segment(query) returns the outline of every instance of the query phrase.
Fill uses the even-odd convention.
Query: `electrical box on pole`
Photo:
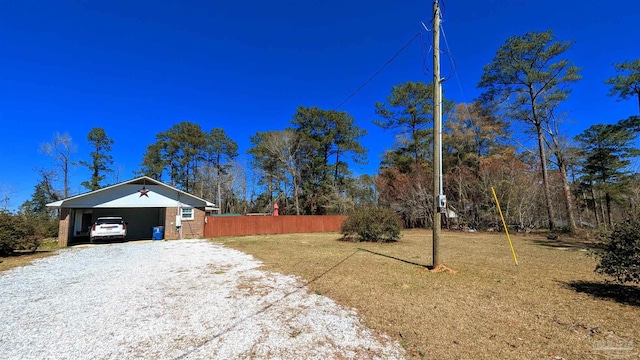
[[[446,196],[442,194],[439,194],[437,198],[438,209],[440,212],[444,212],[446,208]]]

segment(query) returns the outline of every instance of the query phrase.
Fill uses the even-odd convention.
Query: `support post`
[[[433,134],[434,138],[433,177],[433,199],[434,203],[433,230],[433,238],[432,242],[433,248],[433,265],[434,269],[443,264],[442,263],[439,252],[439,248],[441,233],[441,206],[440,202],[442,194],[442,172],[441,168],[442,164],[442,146],[441,142],[442,126],[442,107],[441,90],[440,67],[440,53],[439,49],[440,39],[439,33],[440,23],[440,11],[438,1],[436,0],[433,5],[433,66],[434,72],[433,83],[434,89],[433,94],[434,98],[433,105],[433,109],[434,129]]]

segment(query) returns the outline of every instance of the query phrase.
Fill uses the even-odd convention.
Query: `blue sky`
[[[85,136],[94,127],[102,127],[115,142],[112,154],[121,180],[132,178],[148,144],[154,142],[156,134],[185,119],[200,124],[205,131],[220,126],[237,142],[243,155],[249,147],[249,136],[258,131],[284,129],[299,105],[333,109],[366,80],[422,28],[421,20],[430,27],[432,1],[403,0],[391,1],[284,0],[262,1],[24,1],[0,2],[0,123],[3,129],[0,144],[0,191],[11,193],[9,207],[14,209],[30,196],[38,179],[35,168],[52,168],[52,160],[39,151],[41,144],[51,141],[56,132],[69,133],[78,147],[71,160],[88,160],[90,148]],[[572,95],[563,108],[568,113],[564,131],[571,137],[595,123],[611,123],[639,112],[634,100],[622,102],[607,97],[608,87],[603,80],[614,75],[612,63],[638,58],[640,3],[635,0],[623,0],[612,3],[597,1],[445,0],[442,26],[455,61],[460,84],[455,77],[445,83],[445,96],[459,102],[471,102],[480,92],[475,88],[485,66],[508,37],[531,31],[553,30],[559,39],[577,41],[567,55],[582,71],[583,79],[574,86]],[[352,168],[356,174],[375,173],[381,154],[393,145],[393,135],[374,127],[374,103],[385,99],[393,85],[409,80],[427,82],[432,78],[422,72],[422,44],[416,39],[393,63],[343,106],[369,134],[362,140],[369,153],[369,165]],[[90,177],[86,168],[76,167],[71,172],[71,191],[76,193],[85,191],[79,184]],[[443,77],[451,74],[447,58],[443,57]],[[431,54],[426,61],[431,70]]]

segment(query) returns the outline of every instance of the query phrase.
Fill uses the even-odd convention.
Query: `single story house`
[[[219,208],[213,203],[146,176],[142,176],[134,179],[51,203],[46,206],[59,209],[59,231],[58,242],[60,246],[67,246],[71,244],[88,240],[88,236],[92,225],[98,217],[113,216],[121,216],[127,224],[127,238],[132,240],[139,239],[151,239],[153,235],[153,228],[163,226],[165,239],[193,238],[204,238],[204,228],[207,215],[219,212]]]

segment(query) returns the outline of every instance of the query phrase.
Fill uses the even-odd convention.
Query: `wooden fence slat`
[[[311,215],[305,216],[268,216],[208,216],[205,224],[204,235],[207,238],[248,235],[284,234],[293,233],[332,232],[339,232],[342,223],[346,218],[346,216],[336,215],[331,215],[315,216]]]

